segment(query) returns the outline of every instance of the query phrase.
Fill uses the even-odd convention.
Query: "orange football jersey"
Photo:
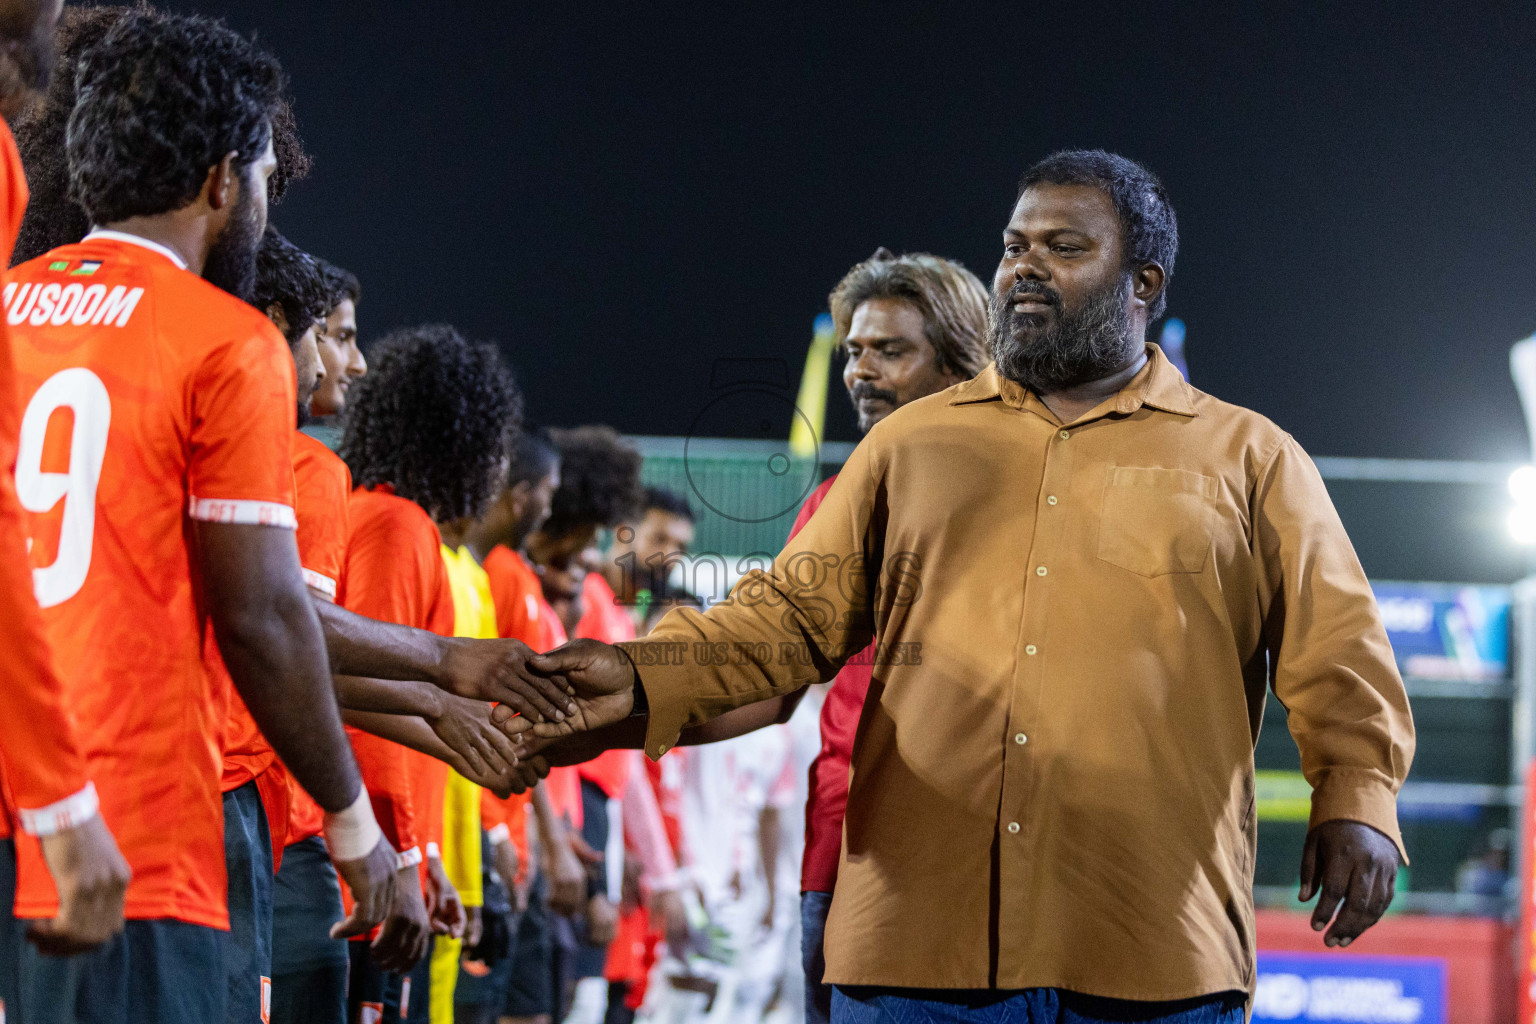
[[[354,489],[349,499],[350,528],[340,601],[348,610],[373,618],[451,635],[454,622],[453,604],[437,528],[425,511],[413,502],[395,495],[389,486]],[[418,793],[416,783],[425,780],[418,759],[431,760],[397,744],[349,727],[349,732],[380,826],[401,853],[417,847],[425,855],[428,842],[441,842],[443,786]]]
[[[309,586],[335,600],[339,591],[350,529],[348,497],[352,489],[350,472],[344,461],[316,438],[297,430],[292,438],[292,458],[297,497],[297,540],[304,579]],[[292,844],[322,833],[323,811],[285,769],[289,790],[289,814],[285,842]]]
[[[28,512],[34,587],[103,814],[133,871],[126,905],[129,918],[171,918],[212,927],[227,927],[220,772],[223,708],[204,665],[205,623],[193,546],[192,520],[294,528],[293,481],[287,447],[296,408],[293,363],[283,337],[262,314],[186,270],[172,251],[135,236],[101,230],[13,270],[2,296],[23,406],[16,491]],[[18,917],[49,916],[56,898],[35,842],[18,842]]]
[[[93,805],[87,787],[86,767],[54,668],[33,591],[32,574],[26,552],[26,516],[17,499],[14,480],[20,414],[9,340],[0,322],[0,645],[7,653],[5,713],[0,719],[0,840],[12,835],[10,807],[12,798],[33,828],[67,827],[84,819]],[[0,120],[0,256],[7,266],[27,203],[28,193],[20,157],[8,127]]]

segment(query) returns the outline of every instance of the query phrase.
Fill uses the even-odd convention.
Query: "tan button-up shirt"
[[[1253,751],[1269,681],[1285,706],[1313,794],[1312,822],[1353,818],[1400,840],[1394,803],[1415,747],[1410,709],[1369,586],[1315,467],[1292,438],[1266,419],[1191,388],[1154,345],[1146,368],[1117,395],[1072,423],[1062,423],[1032,394],[987,367],[977,378],[895,411],[860,443],[821,507],[765,573],[753,573],[709,612],[674,611],[649,638],[629,646],[651,708],[647,752],[658,757],[685,725],[828,678],[877,633],[882,647],[853,753],[842,862],[825,938],[829,983],[934,988],[1062,988],[1123,999],[1166,1000],[1253,986],[1255,962],[1252,880],[1256,840]]]

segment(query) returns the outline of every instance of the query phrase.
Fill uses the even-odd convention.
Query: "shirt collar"
[[[82,241],[107,240],[134,245],[159,253],[169,259],[181,270],[187,270],[186,262],[171,249],[144,237],[121,231],[98,228],[91,231]]]
[[[1154,342],[1146,345],[1148,364],[1113,398],[1114,412],[1128,414],[1145,405],[1169,413],[1190,417],[1198,416],[1194,406],[1195,392]],[[1015,408],[1023,408],[1029,396],[1027,389],[1000,374],[994,363],[990,363],[976,377],[957,386],[949,401],[950,405],[970,404],[998,399]]]

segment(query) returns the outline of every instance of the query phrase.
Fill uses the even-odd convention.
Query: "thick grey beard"
[[[1019,322],[1029,315],[1013,313],[1010,293],[993,297],[989,329],[991,349],[1000,374],[1037,394],[1049,394],[1110,376],[1130,363],[1145,343],[1135,335],[1125,295],[1127,276],[1121,276],[1073,311],[1062,308],[1052,328],[1029,343],[1019,340]]]

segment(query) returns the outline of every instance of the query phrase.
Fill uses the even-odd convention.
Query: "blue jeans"
[[[1138,1024],[1244,1024],[1246,993],[1226,993],[1175,1002],[1146,1002],[1098,998],[1056,989],[1031,989],[1019,991],[924,990],[870,987],[834,986],[831,1020],[836,1024],[1105,1024],[1127,1022]]]
[[[832,988],[823,981],[825,971],[824,938],[825,927],[832,900],[832,893],[808,891],[801,893],[802,958],[805,980],[805,1024],[829,1024],[831,1018]]]

